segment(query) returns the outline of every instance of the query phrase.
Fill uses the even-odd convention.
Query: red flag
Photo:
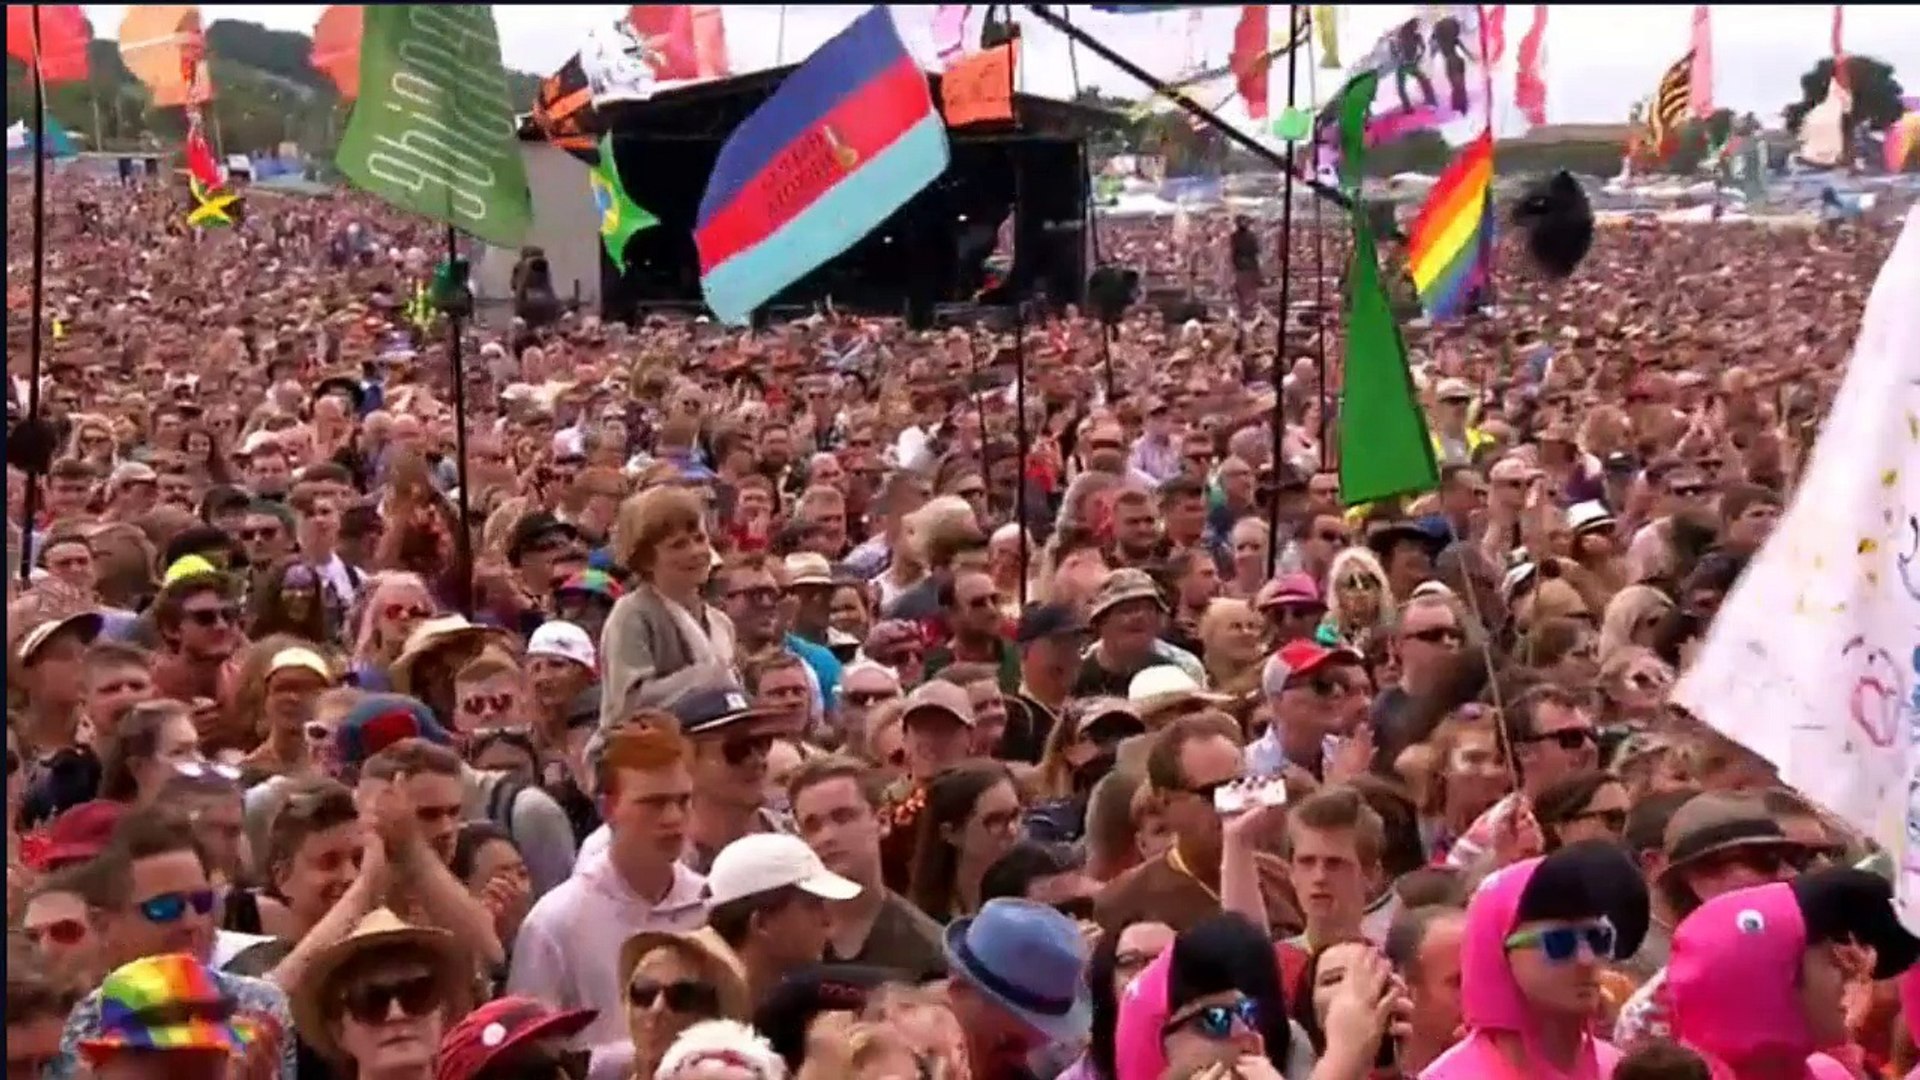
[[[1851,90],[1849,77],[1846,68],[1846,54],[1843,44],[1843,5],[1834,4],[1831,19],[1831,50],[1833,58],[1833,80],[1844,90]]]
[[[196,116],[190,118],[184,149],[186,166],[192,178],[209,191],[218,187],[223,183],[219,166],[214,152],[206,137]]]
[[[1690,105],[1694,117],[1704,119],[1714,111],[1712,89],[1712,40],[1709,5],[1701,4],[1695,7],[1692,19],[1692,30],[1690,84]]]
[[[47,84],[85,80],[90,76],[87,49],[93,30],[78,5],[49,5],[9,4],[7,8],[7,54],[30,67],[34,64],[34,14],[37,8],[41,33],[45,36],[38,53],[42,77]]]
[[[1237,90],[1246,104],[1249,116],[1257,120],[1268,115],[1268,72],[1271,65],[1267,5],[1244,5],[1234,33],[1230,65],[1236,79]]]
[[[1536,4],[1532,24],[1518,46],[1515,86],[1515,105],[1531,124],[1540,125],[1546,123],[1547,88],[1544,78],[1544,38],[1547,25],[1548,5]]]
[[[358,93],[360,51],[364,17],[363,5],[337,4],[324,9],[314,29],[310,61],[315,68],[327,74],[339,90],[343,100],[355,100]]]
[[[721,9],[716,5],[632,5],[629,19],[635,30],[653,51],[655,76],[662,80],[685,80],[723,77],[730,72]]]
[[[1487,42],[1487,62],[1489,67],[1499,63],[1503,59],[1506,46],[1505,30],[1506,4],[1489,5],[1484,9],[1485,17],[1483,21],[1486,30]]]

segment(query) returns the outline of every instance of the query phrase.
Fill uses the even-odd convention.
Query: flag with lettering
[[[518,247],[532,219],[530,190],[519,147],[494,18],[489,6],[458,4],[367,5],[361,51],[360,95],[336,156],[337,165],[353,184],[396,206],[448,224],[500,247]]]
[[[885,6],[875,5],[811,54],[732,134],[720,150],[699,205],[694,232],[707,304],[724,321],[738,324],[783,289],[855,244],[944,172],[950,158],[946,127],[933,103],[927,77],[907,51]]]

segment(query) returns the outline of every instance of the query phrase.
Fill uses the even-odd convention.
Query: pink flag
[[[1548,16],[1548,5],[1536,4],[1532,24],[1518,46],[1515,86],[1515,105],[1532,125],[1541,125],[1546,122],[1547,88],[1544,78],[1544,40]]]
[[[1690,86],[1690,99],[1691,111],[1695,117],[1704,119],[1714,111],[1713,99],[1712,42],[1709,5],[1701,4],[1695,7],[1692,19]]]
[[[933,13],[931,23],[932,39],[942,64],[950,64],[965,53],[965,25],[972,5],[960,4],[956,5],[945,4],[937,6]]]
[[[1489,67],[1497,64],[1503,59],[1506,45],[1505,30],[1506,4],[1488,5],[1484,10],[1487,41],[1487,63]]]

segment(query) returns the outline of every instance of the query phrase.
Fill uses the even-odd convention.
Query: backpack
[[[497,779],[487,801],[486,818],[496,824],[511,837],[513,836],[512,813],[519,794],[530,785],[502,773]]]

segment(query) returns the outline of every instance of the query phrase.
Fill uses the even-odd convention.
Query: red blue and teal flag
[[[810,55],[732,135],[721,149],[699,208],[695,231],[707,304],[722,321],[738,324],[777,293],[857,242],[945,171],[950,156],[945,125],[932,100],[927,79],[905,48],[886,8],[876,5]]]
[[[1450,162],[1429,194],[1408,236],[1408,264],[1423,307],[1431,320],[1451,319],[1462,314],[1474,286],[1482,280],[1491,248],[1493,147],[1491,133],[1484,131]]]

